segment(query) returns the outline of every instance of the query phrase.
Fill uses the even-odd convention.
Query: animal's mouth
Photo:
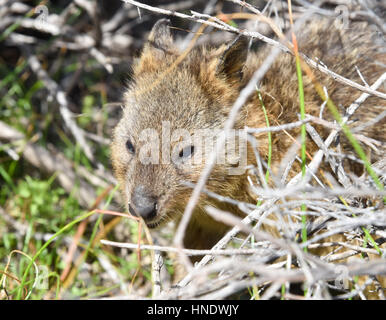
[[[168,219],[164,216],[162,215],[160,215],[151,220],[146,221],[145,219],[144,221],[149,229],[154,229],[163,225],[166,223],[167,223]]]
[[[158,227],[159,225],[160,227],[161,222],[159,219],[158,221],[154,221],[146,222],[145,220],[146,226],[150,229],[154,229]]]

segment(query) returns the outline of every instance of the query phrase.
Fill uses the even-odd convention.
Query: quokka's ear
[[[159,19],[155,24],[152,29],[150,33],[146,45],[145,43],[144,53],[149,50],[154,51],[153,53],[161,56],[173,48],[173,38],[170,32],[170,19]]]
[[[148,38],[148,42],[149,42],[158,47],[169,47],[173,44],[173,40],[172,35],[171,36],[169,25],[170,27],[170,20],[165,18],[157,21],[153,27]]]
[[[153,72],[155,70],[160,67],[160,62],[164,60],[168,53],[173,53],[177,52],[176,48],[174,47],[173,38],[170,32],[170,19],[160,19],[154,25],[145,44],[139,59],[137,59],[133,66],[134,73],[137,74],[149,72]]]
[[[242,79],[242,71],[244,66],[247,59],[249,48],[250,39],[242,35],[240,35],[231,42],[225,50],[220,57],[216,70],[216,74],[220,76],[225,76],[229,80],[236,81]]]

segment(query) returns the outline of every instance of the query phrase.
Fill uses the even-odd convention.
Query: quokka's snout
[[[142,185],[138,185],[134,190],[131,196],[131,200],[128,205],[129,211],[132,215],[142,217],[146,221],[150,221],[156,217],[157,213],[157,201],[158,201],[157,197],[153,195],[150,191],[146,189],[146,187]]]

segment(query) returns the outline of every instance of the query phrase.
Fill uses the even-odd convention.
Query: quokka
[[[175,44],[169,28],[169,20],[163,19],[155,23],[138,61],[133,65],[133,80],[126,92],[122,118],[115,129],[112,145],[112,164],[129,212],[141,216],[150,228],[160,226],[166,221],[180,218],[193,190],[184,181],[197,182],[205,164],[191,161],[197,149],[194,143],[184,144],[178,139],[170,142],[170,161],[159,161],[155,163],[142,163],[140,154],[145,142],[140,139],[142,133],[149,128],[161,138],[163,124],[168,123],[171,133],[182,128],[192,134],[198,130],[213,129],[222,129],[232,106],[242,90],[270,52],[271,47],[262,48],[255,52],[249,52],[249,39],[242,36],[218,48],[199,47],[192,50],[177,64],[181,53]],[[328,19],[314,19],[306,24],[297,35],[299,50],[313,59],[317,58],[331,70],[358,83],[362,83],[357,67],[366,81],[371,85],[386,71],[386,55],[375,43],[368,25],[362,22],[353,24],[349,30],[339,29]],[[271,126],[299,121],[299,99],[295,60],[293,56],[283,52],[276,59],[258,86]],[[224,234],[228,227],[210,217],[204,209],[207,204],[241,216],[243,214],[238,207],[212,198],[202,193],[185,234],[184,243],[186,248],[205,249],[211,248]],[[233,175],[228,172],[235,164],[225,162],[216,164],[206,184],[207,189],[221,195],[240,201],[256,204],[257,195],[252,192],[247,178],[248,172]],[[319,81],[327,90],[328,95],[343,111],[363,93],[340,83],[316,70],[312,70]],[[266,119],[257,92],[245,103],[238,116],[234,129],[266,127]],[[275,174],[282,159],[300,133],[300,127],[272,133],[272,155],[271,170]],[[359,132],[373,141],[377,148],[363,145],[371,161],[375,162],[385,156],[386,119],[384,118],[375,124],[364,128]],[[385,100],[370,95],[352,117],[351,129],[373,119],[386,109]],[[304,94],[307,114],[319,117],[323,101],[308,78],[304,76]],[[262,159],[268,161],[268,134],[255,135],[257,142],[257,149]],[[345,159],[345,168],[359,176],[363,171],[363,167]],[[248,144],[246,166],[256,165],[256,157]],[[344,152],[350,153],[353,149],[344,136],[340,134],[340,144]],[[313,154],[319,149],[308,136],[306,145],[308,153]],[[326,138],[331,129],[320,126],[315,126],[322,138]],[[301,171],[300,163],[295,163],[288,178]],[[323,118],[329,121],[333,118],[327,109],[323,113]],[[158,155],[159,143],[154,149]],[[323,169],[332,171],[326,164]],[[377,90],[384,91],[382,86]]]

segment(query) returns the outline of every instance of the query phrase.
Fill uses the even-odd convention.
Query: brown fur
[[[137,184],[142,184],[158,200],[157,215],[148,225],[153,227],[166,220],[179,218],[191,194],[191,189],[182,184],[183,180],[197,182],[205,163],[189,167],[177,167],[171,163],[145,166],[138,161],[138,154],[128,154],[125,144],[129,137],[137,151],[141,149],[138,134],[146,128],[153,128],[160,133],[162,121],[171,121],[171,130],[184,128],[192,132],[197,129],[223,127],[231,107],[238,96],[242,87],[247,84],[251,76],[270,52],[270,48],[264,48],[247,56],[248,46],[246,39],[240,38],[230,45],[224,45],[218,49],[198,48],[191,51],[180,63],[175,64],[181,54],[174,45],[166,23],[161,21],[154,28],[138,62],[134,66],[133,82],[126,93],[123,116],[115,131],[112,146],[112,161],[126,204],[130,203],[131,194]],[[376,48],[366,24],[356,24],[349,30],[337,30],[330,21],[315,20],[306,25],[298,36],[300,51],[312,58],[318,58],[333,71],[358,83],[362,83],[354,67],[357,66],[370,86],[385,70],[386,57]],[[271,126],[298,121],[299,109],[298,87],[294,57],[282,52],[273,64],[259,85]],[[211,248],[221,237],[227,228],[207,215],[203,207],[209,204],[226,211],[242,214],[237,208],[202,195],[195,209],[184,240],[186,248]],[[246,175],[227,175],[228,165],[215,165],[206,186],[209,190],[244,202],[257,203],[248,190]],[[362,93],[352,88],[345,86],[314,70],[315,74],[328,91],[329,97],[344,110]],[[236,121],[235,128],[251,127],[258,128],[266,126],[263,112],[256,93],[244,106]],[[353,116],[353,127],[371,119],[385,109],[385,102],[375,97],[369,97]],[[285,133],[281,131],[273,134],[272,167],[274,172],[287,150],[295,142]],[[384,155],[386,122],[385,118],[375,125],[360,132],[381,142],[380,153],[369,150],[372,162]],[[304,76],[306,113],[318,116],[322,102],[310,81]],[[267,133],[257,136],[260,155],[267,160],[268,146]],[[307,151],[312,155],[318,149],[308,138]],[[349,143],[341,136],[342,145],[346,152],[351,150]],[[295,138],[299,135],[300,129],[286,131]],[[248,158],[250,164],[255,164],[254,154],[249,151]],[[317,126],[323,139],[329,131]],[[290,177],[300,171],[300,165],[295,165]],[[362,168],[351,166],[352,170],[359,175]],[[333,119],[326,108],[324,119]]]

